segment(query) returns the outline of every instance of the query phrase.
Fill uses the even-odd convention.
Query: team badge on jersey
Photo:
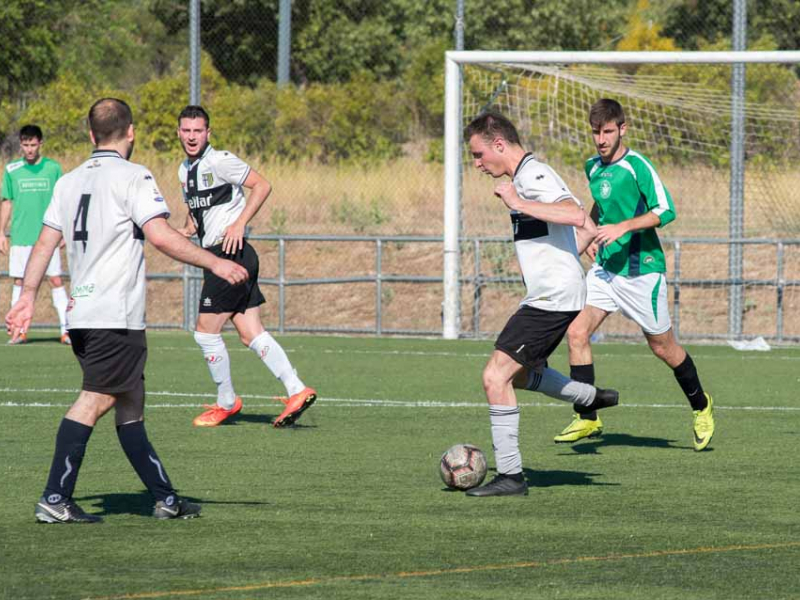
[[[212,187],[212,186],[214,182],[213,174],[210,172],[206,173],[203,173],[202,176],[203,185],[207,188]]]
[[[600,184],[600,193],[602,198],[606,199],[610,197],[612,189],[610,182],[603,180]]]

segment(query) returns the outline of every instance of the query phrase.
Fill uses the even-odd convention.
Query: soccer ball
[[[445,485],[452,489],[466,490],[480,485],[486,476],[487,470],[486,458],[483,452],[475,446],[468,444],[457,444],[448,449],[442,456],[440,462],[440,475]]]

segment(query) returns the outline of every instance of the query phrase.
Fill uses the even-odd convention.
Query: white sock
[[[296,373],[283,349],[279,344],[268,332],[264,331],[252,341],[249,347],[256,353],[270,370],[276,378],[280,379],[286,389],[288,397],[301,392],[305,386]]]
[[[217,404],[223,408],[230,410],[235,404],[235,395],[230,372],[230,362],[227,349],[221,335],[194,331],[194,339],[201,348],[213,381],[217,384],[218,392]]]
[[[18,300],[21,294],[22,288],[22,286],[20,286],[14,285],[12,290],[11,307],[15,306],[14,305]]]
[[[522,461],[518,443],[519,431],[519,406],[494,405],[490,404],[489,409],[493,444],[496,466],[498,474],[511,475],[522,473]]]
[[[53,304],[58,314],[60,325],[62,335],[66,333],[66,311],[68,304],[68,297],[65,288],[63,286],[51,289]]]
[[[541,375],[532,370],[529,373],[526,389],[540,392],[548,396],[575,404],[588,406],[595,400],[596,388],[589,384],[574,381],[555,370],[546,367]]]

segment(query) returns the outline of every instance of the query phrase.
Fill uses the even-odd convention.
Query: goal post
[[[620,66],[669,65],[709,65],[800,64],[800,51],[630,52],[558,52],[450,51],[445,54],[444,210],[443,229],[443,281],[444,291],[443,314],[443,338],[456,339],[461,335],[461,255],[464,238],[462,228],[462,166],[465,161],[464,126],[503,93],[504,79],[492,90],[486,90],[485,97],[470,110],[464,110],[463,70],[467,65],[483,67],[496,72],[508,69],[527,69],[534,65],[540,65],[556,71],[582,65],[610,69]],[[734,260],[734,247],[740,249],[742,239],[747,235],[741,223],[734,222],[742,217],[742,197],[734,197],[743,189],[744,167],[736,156],[744,157],[744,152],[731,152],[722,159],[713,158],[721,163],[729,163],[730,177],[730,229],[727,233],[731,247],[730,281],[741,280],[741,256]],[[742,127],[742,116],[746,110],[744,91],[740,89],[738,98],[731,97],[714,111],[727,111],[726,122],[729,128]],[[658,103],[662,94],[672,111],[684,101],[682,94],[671,94],[670,84],[663,81],[651,85],[652,101]],[[586,85],[598,94],[610,95],[630,84],[631,76],[627,75],[617,82],[596,84],[590,79]],[[689,101],[699,105],[717,100],[698,86],[688,91]],[[741,296],[736,306],[737,286],[731,285],[730,314],[741,319]],[[783,119],[795,126],[800,120],[790,112],[770,111],[780,123]],[[729,131],[724,134],[728,145],[744,138],[742,134],[734,135]],[[741,336],[741,320],[738,327],[729,323],[728,335]],[[531,101],[545,103],[549,96],[544,95]],[[588,123],[582,135],[589,139]],[[525,115],[535,119],[528,108]],[[560,80],[561,75],[555,74],[551,79]],[[579,192],[578,196],[585,197],[584,189]],[[634,95],[643,93],[637,87]],[[652,102],[645,98],[642,102]]]

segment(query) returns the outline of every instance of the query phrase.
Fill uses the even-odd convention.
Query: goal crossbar
[[[582,64],[726,64],[731,65],[761,63],[786,64],[800,64],[800,51],[762,51],[664,52],[607,52],[447,51],[445,55],[445,123],[444,216],[443,279],[444,291],[443,314],[443,338],[448,339],[458,339],[460,331],[460,224],[462,139],[461,90],[461,65],[468,64]],[[736,110],[742,110],[744,106],[737,106]]]

